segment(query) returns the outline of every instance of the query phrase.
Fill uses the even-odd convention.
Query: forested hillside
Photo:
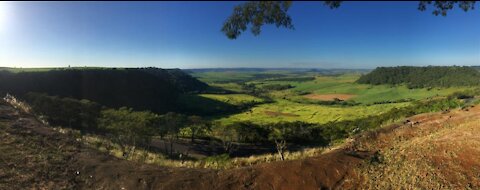
[[[77,99],[85,99],[93,101],[109,107],[120,107],[125,106],[133,108],[137,110],[150,110],[156,112],[162,112],[175,111],[179,109],[176,101],[179,95],[183,93],[198,92],[204,90],[208,85],[194,78],[178,69],[172,70],[153,68],[141,68],[137,69],[61,69],[39,72],[20,72],[16,73],[5,71],[0,71],[0,92],[2,96],[8,93],[21,97],[30,92],[36,92],[63,97],[69,97]]]
[[[394,85],[401,84],[405,84],[410,88],[437,87],[467,86],[480,85],[480,72],[471,67],[449,66],[432,66],[424,67],[402,66],[398,67],[378,67],[369,74],[361,76],[357,81],[358,83],[378,85],[381,84],[389,84]]]

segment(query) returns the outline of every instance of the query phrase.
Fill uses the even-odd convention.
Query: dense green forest
[[[201,92],[209,86],[178,69],[141,68],[129,69],[56,69],[40,72],[18,72],[0,71],[0,93],[4,96],[6,92],[22,98],[29,92],[45,93],[52,96],[67,97],[78,99],[87,99],[105,106],[116,108],[124,106],[130,107],[136,110],[149,110],[154,112],[163,113],[170,111],[181,111],[182,108],[178,106],[178,101],[179,95],[184,94]]]
[[[473,67],[459,66],[432,66],[424,67],[402,66],[397,67],[379,67],[368,74],[361,76],[357,81],[358,83],[379,85],[380,84],[389,84],[394,85],[401,84],[405,84],[410,88],[446,87],[459,86],[472,86],[480,84],[480,72]]]

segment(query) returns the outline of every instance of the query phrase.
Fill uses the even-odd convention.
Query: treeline
[[[178,139],[180,134],[187,135],[193,142],[196,138],[205,136],[211,125],[209,122],[198,116],[189,116],[182,114],[171,112],[161,115],[148,111],[135,111],[131,108],[123,107],[117,109],[113,109],[101,106],[97,103],[86,100],[80,100],[37,93],[28,93],[24,99],[32,109],[33,113],[53,126],[60,126],[79,130],[82,134],[86,133],[104,135],[114,142],[121,146],[125,154],[128,152],[127,147],[132,147],[141,146],[148,147],[153,136],[167,137],[171,144],[173,144],[173,139]],[[173,154],[173,149],[171,145],[169,154]]]
[[[58,69],[49,71],[35,72],[25,72],[13,73],[6,71],[0,71],[0,94],[4,95],[8,93],[12,94],[18,97],[24,97],[27,93],[32,92],[45,93],[52,96],[69,97],[76,99],[87,99],[109,107],[118,108],[123,106],[130,107],[136,110],[150,110],[157,113],[164,113],[170,111],[178,111],[179,108],[177,100],[179,94],[198,92],[202,91],[209,86],[204,83],[177,69],[169,70],[154,68],[133,68],[131,69]]]
[[[181,137],[188,138],[193,142],[199,138],[208,139],[221,142],[225,153],[232,153],[235,149],[235,143],[241,142],[254,143],[270,143],[278,145],[282,142],[285,144],[281,151],[286,150],[286,142],[292,143],[309,142],[318,142],[325,143],[323,139],[318,138],[319,136],[312,135],[312,124],[299,122],[285,123],[281,123],[269,125],[259,125],[248,122],[239,122],[228,125],[224,125],[217,123],[213,123],[201,117],[192,115],[190,116],[172,112],[160,115],[149,111],[135,111],[130,108],[123,107],[116,109],[102,107],[98,104],[87,100],[78,100],[70,98],[63,98],[56,96],[49,96],[45,94],[33,93],[28,93],[24,100],[31,106],[33,113],[54,126],[59,126],[76,129],[80,131],[84,134],[88,133],[101,135],[106,137],[120,146],[124,156],[129,156],[136,147],[149,148],[152,137],[159,136],[170,144],[164,149],[166,155],[172,156],[176,153],[173,146],[174,142]]]
[[[98,119],[98,128],[106,134],[109,139],[121,146],[124,154],[128,154],[131,149],[127,149],[130,147],[134,149],[138,146],[143,147],[149,147],[153,136],[159,136],[169,142],[170,146],[164,149],[166,155],[173,156],[175,153],[173,146],[174,141],[178,139],[182,133],[182,135],[188,135],[192,142],[194,142],[196,138],[205,136],[210,129],[211,123],[198,116],[188,116],[181,114],[170,112],[163,115],[159,115],[148,111],[134,111],[129,108],[123,107],[118,109],[104,109]]]
[[[125,155],[131,150],[126,147],[144,146],[148,147],[153,136],[159,136],[170,143],[170,148],[165,149],[167,155],[174,155],[173,142],[180,137],[189,138],[193,141],[198,138],[212,139],[221,142],[226,153],[232,153],[235,149],[235,143],[241,142],[250,143],[261,143],[274,145],[281,157],[289,144],[298,144],[327,145],[337,140],[346,138],[362,131],[379,127],[384,123],[422,113],[446,110],[463,106],[466,99],[470,99],[479,94],[480,90],[460,92],[443,99],[435,99],[427,101],[415,101],[413,105],[401,108],[394,108],[382,114],[351,120],[335,121],[323,124],[313,124],[301,122],[284,122],[272,124],[256,124],[249,122],[238,122],[227,125],[211,122],[198,116],[189,116],[171,112],[161,115],[146,111],[136,111],[124,107],[117,109],[100,108],[98,104],[89,101],[66,98],[54,97],[43,94],[30,93],[27,100],[36,114],[41,115],[50,123],[81,130],[85,133],[97,133],[102,134],[122,146]]]
[[[474,68],[465,66],[434,66],[422,67],[400,66],[398,67],[379,67],[368,74],[361,76],[357,81],[357,83],[378,85],[383,84],[388,84],[392,85],[405,84],[410,88],[446,87],[461,86],[474,86],[480,84],[480,72]]]
[[[361,104],[361,103],[356,102],[353,100],[340,100],[342,99],[335,98],[332,100],[314,100],[301,97],[284,97],[284,99],[288,99],[290,101],[303,104],[312,104],[330,106],[337,106],[342,107],[357,106]],[[308,94],[310,93],[306,93],[304,94]]]
[[[261,88],[268,91],[279,91],[289,89],[295,87],[289,84],[266,84],[268,85],[263,85]]]
[[[243,92],[246,94],[254,96],[263,99],[263,103],[270,103],[274,101],[270,96],[266,95],[266,94],[269,90],[263,88],[259,88],[253,83],[238,83],[241,87]]]

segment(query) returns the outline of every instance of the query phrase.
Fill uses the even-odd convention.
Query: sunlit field
[[[410,103],[379,104],[381,105],[364,106],[338,107],[307,104],[303,104],[282,100],[278,100],[278,102],[269,104],[265,104],[257,106],[245,112],[219,119],[219,121],[226,123],[230,123],[238,121],[250,121],[255,123],[264,124],[280,122],[284,122],[301,121],[311,123],[326,123],[332,121],[351,120],[378,114],[385,112],[394,107],[403,107],[408,105]]]
[[[241,121],[262,124],[299,121],[320,124],[335,121],[352,120],[382,113],[394,108],[400,108],[410,105],[412,101],[417,101],[446,96],[454,92],[468,89],[468,87],[442,88],[420,88],[410,89],[403,85],[375,85],[359,84],[355,81],[362,75],[357,73],[349,73],[337,75],[324,75],[310,72],[299,74],[294,72],[278,71],[263,72],[260,78],[249,72],[234,71],[220,72],[194,73],[194,75],[213,86],[236,92],[236,94],[201,94],[202,97],[220,101],[234,105],[250,102],[261,103],[240,113],[216,117],[215,121],[227,124]],[[275,84],[282,85],[291,85],[292,88],[281,90],[272,90],[263,92],[262,96],[270,98],[272,102],[263,103],[262,98],[240,93],[249,93],[241,86],[246,84],[255,85],[259,90],[264,86]],[[317,100],[308,98],[309,95],[328,95],[334,97],[338,95],[349,95],[348,102],[354,102],[351,106],[333,105],[323,105]],[[295,81],[304,77],[312,77],[312,80]]]

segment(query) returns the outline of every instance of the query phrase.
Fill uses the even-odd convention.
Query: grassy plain
[[[235,105],[240,105],[248,103],[260,103],[264,101],[263,99],[253,96],[245,94],[200,94],[200,96],[207,98],[212,99],[223,102],[228,104]]]
[[[274,82],[280,84],[289,84],[296,87],[287,91],[272,93],[277,97],[303,98],[302,94],[347,94],[356,95],[350,100],[364,104],[371,104],[377,102],[392,101],[396,101],[404,99],[410,99],[419,100],[431,97],[440,96],[445,96],[457,91],[468,89],[466,87],[444,88],[434,88],[428,89],[424,88],[416,89],[409,89],[405,86],[374,85],[358,84],[354,82],[361,76],[357,74],[345,74],[347,75],[333,76],[317,76],[314,81],[300,82]]]
[[[358,106],[344,107],[297,103],[286,100],[278,100],[275,103],[263,104],[250,109],[250,110],[219,119],[223,123],[231,123],[237,121],[249,121],[261,124],[281,122],[301,121],[311,123],[326,123],[332,121],[351,120],[378,114],[385,112],[394,107],[403,107],[409,105],[409,103],[382,104],[367,106]]]
[[[311,72],[265,71],[260,73],[236,71],[193,73],[196,77],[212,86],[229,90],[238,94],[201,94],[202,97],[211,99],[234,105],[249,102],[262,102],[260,97],[255,97],[256,93],[248,95],[243,93],[250,93],[241,85],[254,85],[256,89],[262,89],[263,86],[272,84],[291,85],[290,89],[276,91],[272,90],[262,92],[260,96],[271,98],[273,102],[257,104],[244,112],[224,116],[214,119],[226,124],[238,121],[247,121],[262,124],[281,122],[301,121],[311,123],[326,123],[331,121],[352,120],[382,113],[394,108],[406,107],[413,101],[449,95],[454,92],[467,89],[467,87],[443,88],[432,88],[410,89],[405,86],[374,85],[360,84],[354,82],[362,75],[355,72],[340,74],[328,75]],[[309,99],[304,95],[327,95],[329,94],[338,94],[353,95],[349,101],[356,103],[352,106],[330,105],[322,105],[320,100]],[[308,77],[312,80],[297,80]]]

